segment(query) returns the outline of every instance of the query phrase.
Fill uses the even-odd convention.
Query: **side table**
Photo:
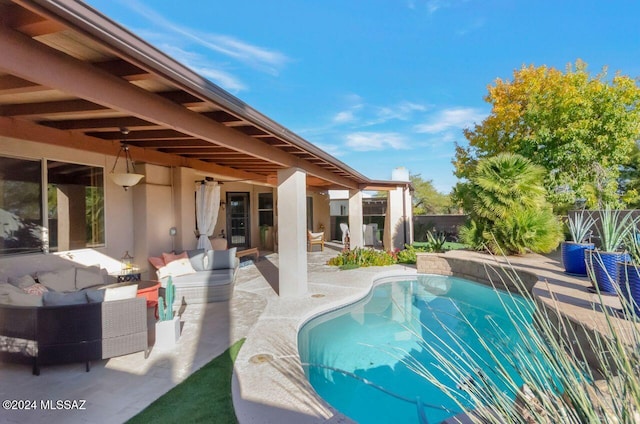
[[[141,273],[129,273],[125,274],[116,274],[117,281],[118,283],[127,282],[137,282],[141,280]]]

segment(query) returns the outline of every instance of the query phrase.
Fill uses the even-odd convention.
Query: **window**
[[[43,220],[42,183],[42,161],[28,160],[0,157],[0,254],[9,254],[41,252],[46,241],[45,230],[42,226]]]
[[[0,254],[12,254],[68,250],[105,245],[104,223],[104,197],[103,168],[55,161],[28,160],[4,157],[0,157]],[[43,198],[43,180],[47,187],[46,198]],[[43,176],[43,164],[46,164],[47,173]],[[46,220],[43,215],[46,210]]]
[[[103,168],[53,161],[47,161],[47,182],[49,245],[49,251],[60,251],[101,246],[105,244],[104,223],[104,197]]]
[[[259,226],[273,226],[273,193],[258,193],[258,206],[259,222]]]

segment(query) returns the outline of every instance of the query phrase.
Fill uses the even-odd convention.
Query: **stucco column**
[[[304,295],[308,291],[306,242],[307,238],[306,217],[306,172],[296,168],[289,168],[278,171],[277,206],[279,269],[279,296],[284,297],[298,297]]]
[[[351,249],[364,246],[363,221],[362,192],[359,190],[349,190],[349,221],[350,243]]]
[[[404,193],[405,189],[402,187],[398,187],[388,192],[388,196],[387,209],[385,218],[384,241],[383,240],[385,249],[403,249],[405,243],[410,243],[408,232],[410,224],[407,220],[405,215],[410,212],[406,206]]]

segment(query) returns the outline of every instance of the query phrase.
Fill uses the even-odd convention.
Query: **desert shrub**
[[[529,209],[517,209],[511,214],[494,224],[491,234],[483,234],[489,248],[493,253],[516,254],[523,254],[529,251],[537,253],[549,253],[555,249],[564,237],[561,224],[550,209],[541,210]]]
[[[419,248],[415,246],[406,244],[405,249],[401,250],[397,253],[397,259],[398,263],[411,264],[415,264],[417,260],[416,252],[427,251],[423,248]]]
[[[336,257],[329,259],[328,264],[329,265],[344,267],[346,265],[350,266],[355,265],[358,267],[379,266],[391,265],[397,263],[397,253],[387,251],[383,251],[366,248],[356,248],[352,250],[346,250]]]
[[[484,232],[484,225],[472,219],[470,219],[465,225],[460,228],[459,233],[459,237],[461,242],[468,246],[472,249],[477,250],[486,250],[485,241],[483,236]]]

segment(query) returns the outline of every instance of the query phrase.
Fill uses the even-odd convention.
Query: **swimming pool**
[[[489,358],[480,346],[478,338],[465,319],[488,341],[501,344],[496,350],[509,352],[523,340],[505,313],[506,308],[524,311],[523,321],[531,322],[534,309],[529,300],[460,278],[436,275],[419,275],[416,279],[385,282],[375,286],[370,296],[358,303],[312,319],[301,328],[298,337],[299,352],[307,377],[317,393],[339,411],[362,424],[385,423],[420,423],[415,402],[418,397],[423,403],[423,410],[430,423],[437,423],[460,412],[461,408],[437,387],[410,369],[406,362],[409,355],[430,370],[440,381],[455,385],[453,381],[433,365],[437,362],[426,343],[432,346],[444,343],[452,343],[457,336],[478,353],[478,364]],[[521,385],[520,378],[515,370],[508,366],[510,375]],[[493,370],[484,368],[483,372],[490,378]]]

